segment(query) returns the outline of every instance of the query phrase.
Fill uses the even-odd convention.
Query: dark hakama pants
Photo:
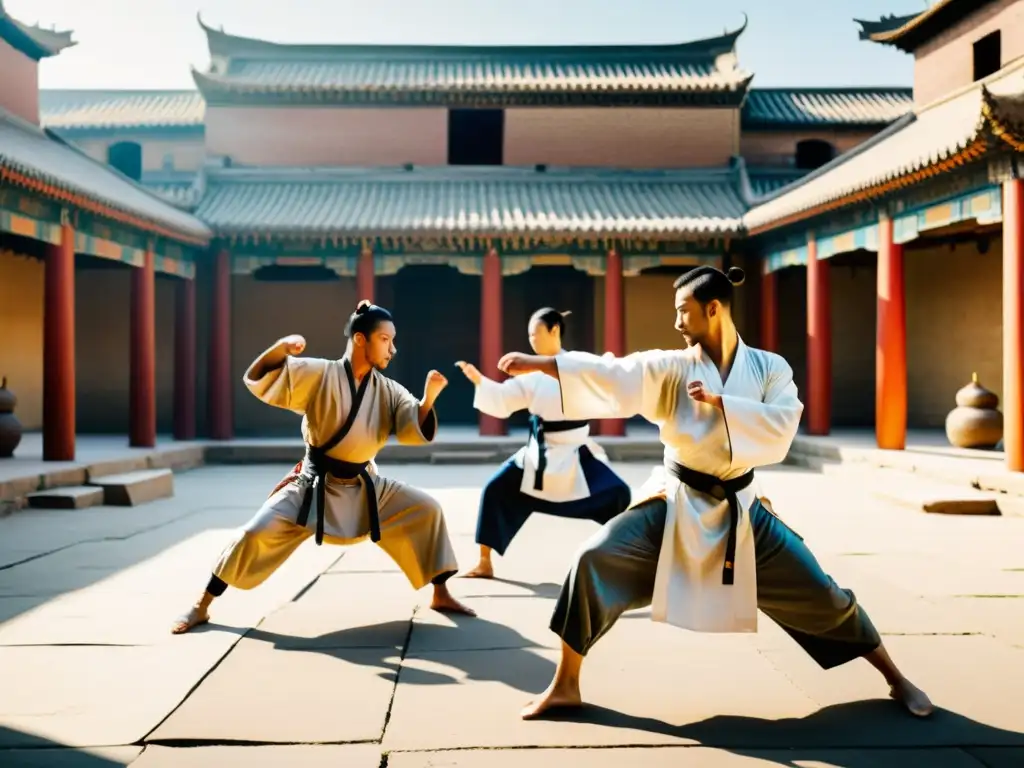
[[[851,590],[842,589],[825,573],[803,540],[757,500],[749,511],[755,539],[758,608],[785,630],[822,668],[828,669],[866,655],[879,646],[882,639]],[[583,546],[563,586],[549,627],[575,651],[583,655],[608,631],[623,612],[651,605],[657,565],[666,523],[667,502],[658,497],[633,507],[612,520]]]
[[[524,471],[515,465],[513,457],[507,460],[485,486],[480,500],[476,538],[478,544],[487,546],[502,556],[512,540],[532,513],[538,512],[566,518],[593,520],[602,525],[613,519],[629,506],[631,499],[631,489],[606,463],[596,458],[586,446],[580,446],[579,451],[580,464],[591,495],[587,498],[566,502],[554,502],[529,496],[520,491]]]

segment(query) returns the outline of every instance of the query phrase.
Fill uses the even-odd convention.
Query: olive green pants
[[[866,655],[880,645],[880,636],[851,590],[841,589],[823,570],[803,540],[757,500],[749,511],[755,539],[758,608],[783,628],[821,667],[828,669]],[[657,497],[627,510],[604,525],[582,548],[562,588],[550,626],[575,652],[585,655],[625,611],[649,606],[652,600],[657,564],[667,517],[667,504]]]

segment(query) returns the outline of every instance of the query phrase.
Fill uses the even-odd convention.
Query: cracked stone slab
[[[399,649],[404,646],[412,627],[412,618],[418,602],[428,601],[430,597],[414,592],[403,574],[337,574],[319,580],[297,599],[274,611],[249,633],[248,638],[270,643],[275,647],[292,649],[377,647]]]
[[[137,765],[136,759],[142,751],[141,747],[127,746],[125,747],[96,747],[88,749],[54,748],[0,750],[0,764],[6,768],[116,768],[120,766]]]
[[[701,723],[725,711],[761,722],[766,733],[780,718],[808,718],[818,707],[748,644],[725,641],[693,643],[689,634],[679,632],[671,648],[657,647],[624,653],[622,646],[597,645],[588,657],[583,676],[583,691],[591,705],[573,717],[549,721],[522,721],[518,711],[550,682],[557,654],[548,650],[517,649],[409,654],[405,659],[383,744],[388,751],[478,747],[659,745],[697,743],[717,732],[728,738],[730,729],[705,729]],[[790,733],[781,733],[773,743],[788,744]]]
[[[304,768],[379,768],[381,761],[381,751],[379,745],[269,745],[247,746],[216,746],[181,748],[150,745],[132,765],[133,768],[225,768],[229,766],[244,766],[248,768],[283,768],[287,766],[300,766]]]
[[[871,749],[839,750],[832,749],[778,750],[730,750],[701,747],[669,747],[660,749],[612,748],[509,750],[474,750],[439,752],[394,752],[389,755],[388,768],[521,768],[525,763],[539,767],[554,766],[561,768],[726,768],[840,768],[905,768],[914,764],[931,768],[984,768],[982,764],[963,751],[956,749],[877,750]]]
[[[860,659],[825,672],[793,642],[761,651],[784,676],[828,712],[861,712],[860,727],[870,731],[872,744],[879,747],[985,745],[1024,745],[1024,726],[1019,715],[1024,709],[1024,651],[1011,648],[987,636],[886,636],[884,645],[903,672],[929,695],[938,710],[929,720],[913,719],[887,698],[888,688],[880,676]],[[834,739],[832,746],[862,746],[863,734],[849,728],[836,728],[841,724],[838,716],[830,716],[821,734]],[[859,721],[851,718],[851,726]]]
[[[485,650],[507,648],[560,648],[560,640],[548,627],[555,600],[535,598],[466,598],[465,604],[478,612],[477,618],[453,614],[444,614],[429,610],[421,610],[415,614],[408,652],[412,654],[439,651]]]
[[[381,737],[400,660],[400,650],[392,648],[365,649],[325,648],[303,650],[287,649],[245,637],[160,726],[149,737],[149,741],[162,742],[173,740],[275,743],[339,743],[377,740]]]
[[[5,682],[0,702],[0,747],[34,746],[40,738],[73,748],[137,743],[186,696],[196,681],[223,655],[232,640],[200,633],[174,649],[146,647],[6,647],[0,653],[0,678]]]

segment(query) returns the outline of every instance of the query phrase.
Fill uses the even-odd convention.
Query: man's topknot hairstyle
[[[724,272],[714,267],[704,265],[695,268],[680,276],[673,284],[673,288],[677,290],[684,287],[690,288],[694,299],[704,305],[713,300],[718,300],[723,306],[731,306],[735,286],[742,285],[746,276],[741,268],[733,266]]]
[[[367,339],[382,322],[388,321],[393,322],[393,317],[389,311],[364,299],[358,303],[356,310],[349,318],[345,331],[345,336],[351,338],[357,333],[362,333]]]

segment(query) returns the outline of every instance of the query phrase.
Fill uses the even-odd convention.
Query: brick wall
[[[38,124],[39,116],[38,87],[38,63],[12,47],[5,40],[0,40],[0,107],[9,111],[15,115],[34,124]]]
[[[398,166],[408,162],[418,165],[443,165],[447,163],[447,110],[430,108],[243,108],[209,106],[206,113],[206,147],[209,154],[231,156],[236,163],[285,166],[304,165]]]
[[[915,51],[914,99],[916,104],[923,105],[940,98],[945,94],[967,85],[973,81],[973,42],[996,30],[1001,30],[1001,62],[1003,66],[1024,54],[1024,3],[1019,0],[1000,0],[976,12]]]
[[[537,164],[643,168],[721,167],[739,150],[739,114],[737,109],[640,108],[556,108],[515,108],[506,110],[504,145],[505,165],[532,165]]]
[[[791,166],[795,160],[797,143],[804,140],[816,139],[828,142],[834,146],[837,154],[848,151],[874,135],[875,131],[852,131],[818,130],[816,131],[744,131],[740,138],[741,153],[748,165]]]
[[[94,259],[91,266],[78,266],[75,273],[76,395],[76,428],[80,433],[127,434],[129,424],[131,267],[110,265]],[[175,278],[156,275],[156,389],[158,434],[171,433],[173,422],[174,341],[175,319]]]
[[[982,385],[1002,396],[1002,241],[997,239],[983,255],[975,245],[961,244],[951,250],[949,244],[907,249],[905,254],[908,350],[908,422],[915,427],[942,427],[948,413],[955,405],[955,392],[971,381],[972,372],[977,372]]]
[[[43,343],[43,314],[44,264],[40,261],[0,250],[0,329],[0,377],[7,376],[8,386],[18,399],[15,414],[25,430],[36,430],[42,427]]]

